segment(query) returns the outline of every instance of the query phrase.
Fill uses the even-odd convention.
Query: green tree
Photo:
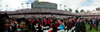
[[[83,9],[79,12],[84,13],[84,10]]]
[[[74,12],[79,13],[79,11],[77,10]]]
[[[69,11],[72,12],[72,9],[70,7]]]

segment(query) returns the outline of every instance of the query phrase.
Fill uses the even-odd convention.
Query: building
[[[55,9],[56,11],[57,7],[57,4],[53,3],[45,2],[40,2],[36,1],[38,2],[33,2],[31,5],[32,10],[34,8],[42,9],[40,8],[47,9]]]
[[[100,11],[100,8],[96,8],[96,11]]]

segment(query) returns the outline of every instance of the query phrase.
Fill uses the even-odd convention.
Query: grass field
[[[90,29],[90,25],[85,25],[87,26],[85,27],[89,26],[88,27],[87,29],[86,27],[86,32],[100,32],[100,24],[98,27],[98,31],[95,31],[97,30],[93,27],[92,26],[92,30],[88,30]]]

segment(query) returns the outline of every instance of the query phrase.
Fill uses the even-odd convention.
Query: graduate
[[[36,32],[36,30],[34,25],[36,25],[35,18],[31,19],[33,20],[32,27],[31,27],[33,32]]]
[[[55,20],[50,24],[52,24],[52,28],[53,28],[52,32],[57,32],[57,26],[55,25],[55,21],[57,21],[57,19],[53,19]]]
[[[11,20],[11,24],[13,25],[11,25],[12,29],[13,32],[18,28],[18,23],[14,17],[12,22]]]
[[[80,17],[76,17],[78,18],[75,25],[75,32],[80,32],[81,30],[81,26],[79,20],[80,22]]]
[[[38,26],[38,31],[36,32],[43,32],[42,27],[42,23],[40,18],[39,17]]]
[[[47,21],[46,17],[43,17],[43,26],[47,26]]]
[[[95,24],[96,22],[96,29],[98,32],[98,28],[99,22],[98,17],[95,18],[96,20]]]
[[[84,18],[81,18],[80,21],[81,28],[81,32],[86,32],[86,27],[84,22],[85,22]]]
[[[60,30],[64,30],[65,28],[63,27],[65,27],[63,19],[60,21],[59,19],[58,21],[60,24]]]
[[[71,17],[68,18],[67,29],[68,31],[71,30],[73,23],[72,19],[71,18]]]
[[[91,18],[90,25],[90,29],[88,30],[92,30],[92,25],[98,32],[98,27],[96,27],[96,25],[98,21],[98,20],[95,19],[97,18],[93,18],[92,20]]]
[[[12,32],[12,30],[10,28],[10,23],[9,18],[7,14],[3,14],[5,15],[0,15],[0,32]]]
[[[19,24],[19,28],[14,32],[29,32],[26,28],[26,24],[24,20],[20,20]]]
[[[49,18],[51,17],[47,18],[47,26],[50,26],[51,18]]]

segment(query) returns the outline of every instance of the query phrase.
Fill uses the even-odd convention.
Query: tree
[[[74,12],[79,13],[79,11],[77,10]]]
[[[84,10],[83,9],[79,12],[84,13]]]
[[[72,12],[72,9],[69,9],[70,12]]]

